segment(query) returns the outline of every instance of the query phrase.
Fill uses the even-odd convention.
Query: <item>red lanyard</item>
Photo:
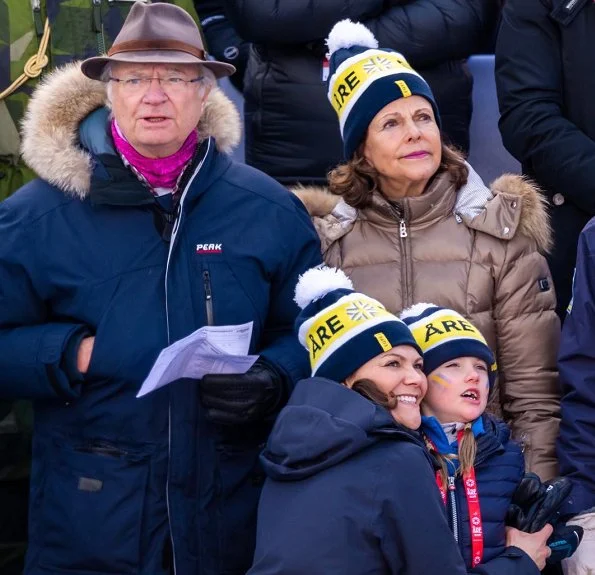
[[[470,526],[472,549],[472,567],[477,566],[481,561],[483,557],[483,530],[479,498],[474,467],[471,467],[471,469],[463,474],[463,479],[470,521]],[[436,482],[441,494],[442,499],[444,504],[447,505],[447,490],[443,483],[439,472],[436,472]],[[458,442],[460,443],[464,432],[460,430],[457,435]],[[454,482],[449,486],[449,490],[455,491],[455,487]],[[437,451],[431,440],[428,439],[429,444]]]

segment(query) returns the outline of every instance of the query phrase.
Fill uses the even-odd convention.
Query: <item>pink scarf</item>
[[[198,140],[197,131],[193,130],[178,151],[171,155],[163,158],[149,158],[139,153],[124,137],[114,118],[111,123],[111,132],[116,149],[126,162],[147,181],[150,186],[154,189],[158,188],[171,190],[175,188],[181,174],[192,158],[196,150]]]

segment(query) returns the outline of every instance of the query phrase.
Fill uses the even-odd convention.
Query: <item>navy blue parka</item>
[[[473,423],[472,430],[476,438],[477,449],[474,467],[482,519],[483,535],[483,562],[486,563],[506,552],[505,517],[513,496],[524,474],[525,467],[523,455],[520,446],[511,439],[510,429],[504,422],[497,420],[488,414],[484,415]],[[472,564],[470,520],[469,511],[462,476],[456,474],[456,460],[452,461],[448,468],[455,479],[455,489],[447,500],[447,513],[450,525],[454,533],[467,566]],[[450,444],[443,429],[434,417],[423,417],[422,430],[432,441],[440,454],[457,454],[457,443]]]
[[[268,477],[263,489],[258,512],[256,554],[250,575],[386,575],[390,574],[425,575],[463,574],[467,572],[446,517],[445,509],[435,482],[433,462],[418,434],[397,424],[388,411],[342,385],[327,379],[311,378],[298,383],[287,405],[279,415],[262,456],[263,466]],[[539,575],[535,563],[520,549],[510,547],[499,557],[468,572],[494,575]]]
[[[222,152],[236,137],[239,118],[232,104],[217,90],[212,91],[198,129],[203,140],[183,182],[184,190],[170,242],[164,215],[149,192],[115,154],[107,129],[105,108],[89,113],[105,102],[102,84],[85,79],[75,65],[59,72],[33,96],[25,131],[25,156],[41,176],[0,205],[0,396],[34,400],[35,414],[27,574],[165,574],[171,544],[177,574],[240,575],[248,570],[253,552],[256,506],[262,483],[258,456],[271,425],[267,422],[224,430],[206,421],[194,380],[181,380],[138,400],[135,395],[161,349],[209,322],[220,325],[254,322],[250,353],[262,354],[285,374],[289,387],[304,371],[308,359],[291,332],[297,309],[292,299],[298,275],[320,261],[318,239],[301,204],[266,175],[232,161]],[[79,338],[86,333],[96,336],[89,369],[81,382],[72,374]],[[213,244],[213,250],[197,249],[198,244]]]
[[[557,453],[560,464],[561,474],[570,478],[573,484],[572,496],[566,504],[562,512],[572,515],[588,511],[595,512],[595,217],[587,225],[579,236],[577,261],[573,284],[573,296],[563,328],[559,356],[559,367],[562,390],[560,435],[557,444]]]

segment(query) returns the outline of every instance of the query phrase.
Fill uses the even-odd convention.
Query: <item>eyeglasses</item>
[[[153,80],[158,81],[163,91],[170,95],[174,95],[183,93],[192,85],[199,84],[204,80],[204,76],[188,80],[177,77],[168,77],[162,78],[158,77],[138,78],[129,78],[123,79],[121,78],[109,77],[109,81],[118,83],[121,87],[122,91],[130,95],[145,93]]]

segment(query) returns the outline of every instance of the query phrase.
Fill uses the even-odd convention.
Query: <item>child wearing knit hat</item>
[[[495,357],[483,336],[475,326],[456,311],[431,304],[417,304],[401,313],[401,318],[410,328],[424,355],[424,370],[428,379],[428,391],[422,403],[422,420],[421,431],[428,447],[441,465],[435,477],[444,503],[447,508],[451,527],[468,567],[473,567],[497,557],[505,551],[505,533],[507,513],[524,475],[524,459],[520,446],[511,439],[508,426],[485,412],[489,396],[497,374]],[[567,493],[570,486],[560,485]]]
[[[286,407],[280,412],[260,460],[267,477],[260,499],[254,563],[248,575],[296,574],[357,575],[364,573],[414,575],[463,575],[467,571],[452,536],[434,480],[433,463],[416,429],[420,424],[420,404],[427,387],[420,350],[408,327],[373,298],[354,291],[350,280],[339,269],[315,268],[304,273],[297,284],[295,301],[303,309],[295,322],[299,340],[308,349],[313,377],[298,382]],[[524,565],[534,564],[527,556]]]
[[[421,424],[420,405],[427,388],[420,351],[422,347],[405,323],[387,311],[378,301],[354,290],[351,282],[341,270],[321,267],[304,272],[296,288],[295,301],[302,310],[296,320],[296,333],[309,354],[312,377],[297,383],[286,407],[279,413],[260,461],[267,477],[259,502],[255,559],[248,575],[296,574],[327,575],[360,575],[367,572],[382,575],[462,575],[468,572],[451,532],[435,480],[435,463],[416,428]],[[510,550],[489,572],[494,575],[538,574],[534,555],[544,547],[545,537],[519,534],[532,540],[521,540],[512,540]]]

